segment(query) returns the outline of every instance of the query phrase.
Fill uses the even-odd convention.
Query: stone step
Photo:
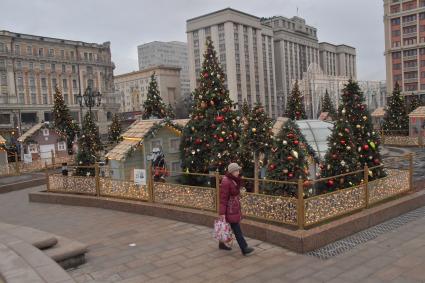
[[[47,249],[56,245],[58,241],[56,236],[50,233],[42,231],[28,227],[22,226],[18,226],[5,223],[0,223],[0,231],[4,231],[11,235],[12,235],[40,249]]]
[[[23,226],[18,226],[5,223],[0,223],[0,233],[4,232],[17,238],[41,250],[65,269],[76,267],[84,263],[85,261],[85,254],[87,251],[87,246],[79,242],[60,236],[59,236],[32,228]]]
[[[62,268],[67,269],[71,268],[76,267],[84,263],[85,263],[85,254],[87,251],[87,246],[79,242],[60,236],[56,236],[57,240],[57,244],[47,249],[43,250],[46,255],[47,255],[59,264]]]
[[[8,283],[76,283],[67,272],[62,269],[59,265],[40,250],[32,245],[12,235],[1,232],[0,235],[0,276]]]

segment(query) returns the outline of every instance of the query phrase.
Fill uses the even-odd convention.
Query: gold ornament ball
[[[252,128],[252,132],[256,133],[254,132],[256,132],[256,128]]]

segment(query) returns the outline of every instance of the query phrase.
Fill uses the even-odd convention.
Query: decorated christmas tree
[[[294,85],[290,96],[288,102],[285,116],[293,120],[300,120],[307,119],[307,117],[304,104],[303,97],[299,89],[298,83],[297,79]]]
[[[221,174],[225,173],[227,165],[231,162],[237,161],[238,140],[240,135],[239,120],[240,118],[234,108],[233,103],[229,96],[229,92],[225,87],[225,75],[220,66],[212,42],[209,38],[206,44],[206,49],[199,79],[199,85],[194,92],[194,106],[190,115],[190,119],[184,129],[181,141],[181,150],[182,168],[187,172],[193,172],[206,173],[211,170],[218,170]]]
[[[258,165],[260,154],[268,153],[272,144],[272,132],[273,122],[267,115],[263,106],[259,103],[250,111],[248,111],[247,117],[244,116],[244,122],[242,135],[240,145],[241,149],[240,158],[243,174],[243,176],[253,178],[254,176],[255,161]]]
[[[336,111],[333,103],[327,90],[326,91],[323,100],[322,108],[321,112],[328,112],[330,117],[333,119],[336,119]]]
[[[421,106],[421,103],[418,97],[418,96],[412,94],[411,99],[406,108],[407,108],[407,114],[409,114],[417,108]]]
[[[361,167],[359,156],[356,145],[354,140],[353,131],[350,124],[343,114],[335,123],[331,135],[328,139],[328,150],[325,156],[324,164],[321,165],[321,177],[324,178],[331,177],[359,170]],[[319,189],[322,193],[350,187],[359,184],[362,178],[362,173],[335,178],[328,179],[324,185]],[[340,114],[346,113],[344,106],[340,106]]]
[[[175,114],[172,106],[170,105],[172,104],[168,104],[167,108],[166,109],[166,117],[168,117],[170,119],[175,119]]]
[[[370,168],[381,165],[382,161],[380,153],[380,139],[378,133],[374,131],[371,117],[367,106],[364,102],[364,97],[357,82],[350,79],[343,90],[342,97],[342,109],[339,114],[344,116],[352,128],[355,145],[360,158],[360,162],[362,167],[366,165]],[[369,178],[371,180],[385,176],[385,173],[382,167],[371,170]]]
[[[72,146],[76,136],[79,132],[79,128],[77,124],[72,121],[72,117],[70,113],[69,109],[65,103],[63,96],[58,86],[56,84],[55,89],[54,100],[53,113],[54,127],[61,132],[66,136],[66,140],[68,151],[72,155]]]
[[[245,99],[244,101],[241,112],[243,119],[248,119],[248,117],[250,113],[251,110],[249,105],[247,101]]]
[[[275,137],[268,166],[267,179],[276,180],[296,182],[300,179],[305,180],[305,189],[308,188],[307,182],[309,172],[308,169],[308,155],[306,148],[305,139],[296,123],[289,119],[284,124],[276,137]],[[270,184],[267,189],[271,194],[280,195],[295,196],[297,193],[297,185],[283,184]]]
[[[120,120],[117,114],[114,114],[113,119],[112,117],[112,122],[109,128],[108,135],[108,140],[110,144],[116,144],[122,140],[121,134],[122,130],[120,122]]]
[[[78,142],[79,144],[79,148],[77,156],[77,164],[80,166],[93,166],[98,158],[98,153],[103,147],[101,143],[99,134],[99,130],[93,119],[91,113],[87,112],[84,118],[82,128],[81,135]],[[85,175],[89,174],[94,177],[94,170],[91,168],[78,168],[77,173],[79,175]]]
[[[408,123],[409,121],[408,114],[406,111],[406,106],[404,97],[401,94],[400,86],[396,83],[391,97],[388,98],[388,102],[383,121],[383,130],[388,134],[393,134],[397,135],[404,134],[408,135]]]
[[[163,118],[167,116],[167,110],[165,105],[160,95],[160,94],[155,76],[155,72],[151,76],[150,82],[148,87],[148,91],[146,99],[143,104],[144,111],[142,115],[142,119],[159,119]]]

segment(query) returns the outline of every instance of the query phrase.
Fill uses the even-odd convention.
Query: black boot
[[[233,249],[232,248],[225,245],[224,243],[220,242],[219,243],[219,249],[225,250],[229,251]]]
[[[246,248],[242,250],[242,254],[245,256],[253,252],[254,250],[254,249],[250,247],[246,247]]]

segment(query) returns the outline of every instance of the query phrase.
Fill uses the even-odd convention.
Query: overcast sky
[[[100,43],[110,40],[113,60],[116,66],[115,75],[138,69],[137,56],[137,45],[155,40],[164,41],[186,41],[186,20],[201,15],[229,7],[261,17],[280,15],[291,17],[297,14],[305,19],[307,24],[317,28],[319,41],[355,46],[357,52],[358,80],[385,80],[383,10],[383,0],[231,0],[83,0],[0,0],[0,30],[7,30],[15,32]]]

